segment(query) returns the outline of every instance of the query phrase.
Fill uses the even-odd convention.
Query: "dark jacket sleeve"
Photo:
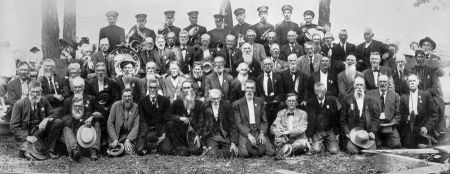
[[[268,130],[268,125],[266,113],[266,107],[264,103],[264,101],[260,100],[260,102],[259,102],[261,106],[260,115],[261,113],[261,120],[260,131],[264,131],[266,135]]]
[[[250,131],[250,129],[246,124],[242,123],[240,109],[239,103],[240,105],[240,100],[236,101],[238,102],[233,103],[233,109],[234,117],[237,127],[239,131],[239,134],[245,137],[247,137],[247,136]]]
[[[23,106],[23,102],[19,102],[15,103],[13,108],[12,115],[10,121],[10,129],[13,135],[15,136],[17,140],[21,141],[25,141],[25,140],[28,135],[28,130],[23,128],[22,121],[23,110],[24,110]]]
[[[232,108],[230,103],[226,102],[226,104],[224,104],[225,108],[226,115],[225,115],[227,119],[226,121],[228,122],[230,132],[229,133],[231,142],[237,145],[239,140],[238,132],[237,127],[233,114]]]
[[[350,108],[349,104],[350,105],[347,101],[345,101],[342,103],[342,107],[340,113],[340,126],[342,130],[343,133],[348,134],[350,133],[350,130],[348,124],[348,119],[349,115],[347,114],[348,112],[346,111]]]
[[[428,131],[429,133],[432,129],[433,130],[435,124],[438,117],[437,115],[437,111],[435,103],[431,95],[428,93],[424,91],[426,97],[427,107],[427,113],[426,120],[424,123],[423,127],[425,127]]]

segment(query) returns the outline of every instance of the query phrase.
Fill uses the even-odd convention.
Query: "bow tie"
[[[294,114],[295,113],[291,112],[286,115],[288,116],[293,116]]]
[[[186,50],[186,47],[182,47],[182,50]]]
[[[373,72],[379,72],[379,69],[374,69]]]

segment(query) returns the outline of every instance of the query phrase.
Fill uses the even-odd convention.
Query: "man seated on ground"
[[[236,156],[238,155],[238,150],[237,146],[238,140],[238,134],[237,129],[232,111],[232,107],[230,103],[221,99],[222,95],[220,90],[216,89],[212,89],[209,96],[210,100],[203,104],[201,108],[202,121],[201,128],[203,128],[199,130],[199,135],[196,136],[194,141],[195,145],[199,148],[203,146],[206,146],[208,150],[207,154],[218,157],[223,156],[229,156],[229,154]]]
[[[275,155],[275,151],[266,134],[268,126],[265,107],[264,100],[255,96],[256,86],[256,82],[252,80],[247,80],[245,83],[245,97],[238,100],[233,103],[233,110],[236,123],[238,128],[239,134],[239,156],[245,158],[252,156],[259,156],[264,155],[273,156]],[[256,152],[258,153],[251,153]]]
[[[165,128],[166,123],[170,116],[170,101],[168,98],[158,94],[159,82],[155,79],[149,79],[146,86],[148,87],[148,95],[140,100],[138,104],[140,119],[139,127],[140,129],[136,146],[136,153],[139,155],[144,155],[149,154],[155,151],[158,151],[164,154],[169,154],[171,149],[168,149],[165,143],[167,142]]]
[[[376,101],[374,100],[372,96],[365,95],[365,83],[363,77],[356,77],[354,81],[354,85],[355,91],[353,96],[343,101],[341,112],[340,122],[342,131],[345,135],[341,135],[342,139],[340,141],[342,147],[347,149],[351,153],[360,153],[362,149],[376,149],[375,136],[379,129],[379,116],[381,112]],[[356,144],[356,141],[351,141],[350,132],[355,128],[355,130],[361,130],[365,132],[361,134],[360,141],[373,142],[365,144],[365,146],[360,146],[363,144]]]
[[[50,158],[57,158],[58,156],[55,152],[55,145],[61,134],[63,126],[62,120],[58,118],[58,116],[45,97],[42,97],[42,89],[40,81],[30,81],[29,87],[28,96],[19,100],[14,104],[10,124],[10,129],[15,138],[21,145],[19,148],[20,155],[23,157],[27,150],[27,145],[30,145],[39,141],[45,142],[47,151]]]
[[[327,151],[332,154],[336,154],[339,150],[339,147],[336,135],[339,133],[339,109],[337,105],[337,99],[333,96],[326,96],[327,89],[323,82],[319,82],[314,85],[314,92],[317,96],[311,98],[307,101],[306,110],[308,114],[308,122],[307,135],[311,142],[312,146],[312,150],[316,153],[320,153],[326,147]]]
[[[62,119],[64,123],[63,134],[64,141],[65,145],[70,157],[76,161],[80,159],[83,150],[89,150],[91,160],[94,161],[98,160],[98,155],[97,155],[100,150],[101,131],[100,126],[100,122],[103,118],[99,112],[92,112],[92,107],[91,109],[87,108],[89,107],[82,98],[75,97],[71,101],[71,114],[65,115]],[[90,135],[97,137],[89,142],[82,142],[84,141],[78,142],[75,134],[78,134],[78,130],[84,126],[88,128],[94,127],[96,135]],[[83,136],[89,136],[88,134]],[[83,134],[83,132],[80,133]]]
[[[195,99],[195,93],[192,86],[192,82],[188,81],[184,81],[181,85],[181,97],[174,101],[171,107],[171,113],[170,120],[167,124],[166,132],[168,137],[173,155],[182,156],[195,155],[199,155],[202,153],[202,149],[198,146],[195,145],[194,137],[200,136],[198,133],[200,129],[201,115],[200,116],[202,101]]]
[[[308,116],[306,112],[302,110],[296,108],[298,104],[297,97],[296,93],[288,93],[286,99],[287,109],[279,111],[275,120],[271,127],[271,130],[275,137],[274,143],[276,147],[277,151],[277,158],[281,158],[285,156],[300,154],[308,151],[309,147],[309,143],[306,136],[307,123]]]
[[[122,101],[116,101],[113,105],[110,112],[107,123],[107,128],[109,137],[110,147],[117,147],[120,143],[124,143],[125,154],[132,154],[134,151],[134,141],[137,137],[139,130],[139,120],[138,105],[133,102],[133,98],[132,89],[127,88],[122,91]]]

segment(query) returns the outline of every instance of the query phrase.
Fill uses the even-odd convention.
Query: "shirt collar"
[[[318,98],[317,99],[319,103],[322,102],[322,106],[324,103],[325,97],[321,100]]]

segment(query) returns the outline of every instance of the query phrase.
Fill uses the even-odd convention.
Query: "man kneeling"
[[[90,113],[88,108],[90,103],[86,103],[83,99],[76,97],[72,98],[72,109],[71,114],[67,115],[63,117],[64,125],[63,134],[64,140],[67,150],[70,154],[70,157],[77,161],[80,159],[80,153],[79,145],[84,149],[90,150],[90,158],[94,161],[98,159],[97,153],[100,149],[100,139],[101,137],[100,120],[102,120],[102,115],[98,112]],[[77,133],[77,136],[74,134]]]
[[[288,108],[283,110],[279,111],[275,120],[271,127],[271,130],[275,137],[274,141],[277,151],[277,158],[282,158],[285,156],[296,154],[300,154],[308,151],[309,145],[305,132],[307,128],[307,118],[308,116],[306,112],[302,110],[296,108],[297,104],[297,95],[293,93],[288,93],[287,96],[286,103]]]

